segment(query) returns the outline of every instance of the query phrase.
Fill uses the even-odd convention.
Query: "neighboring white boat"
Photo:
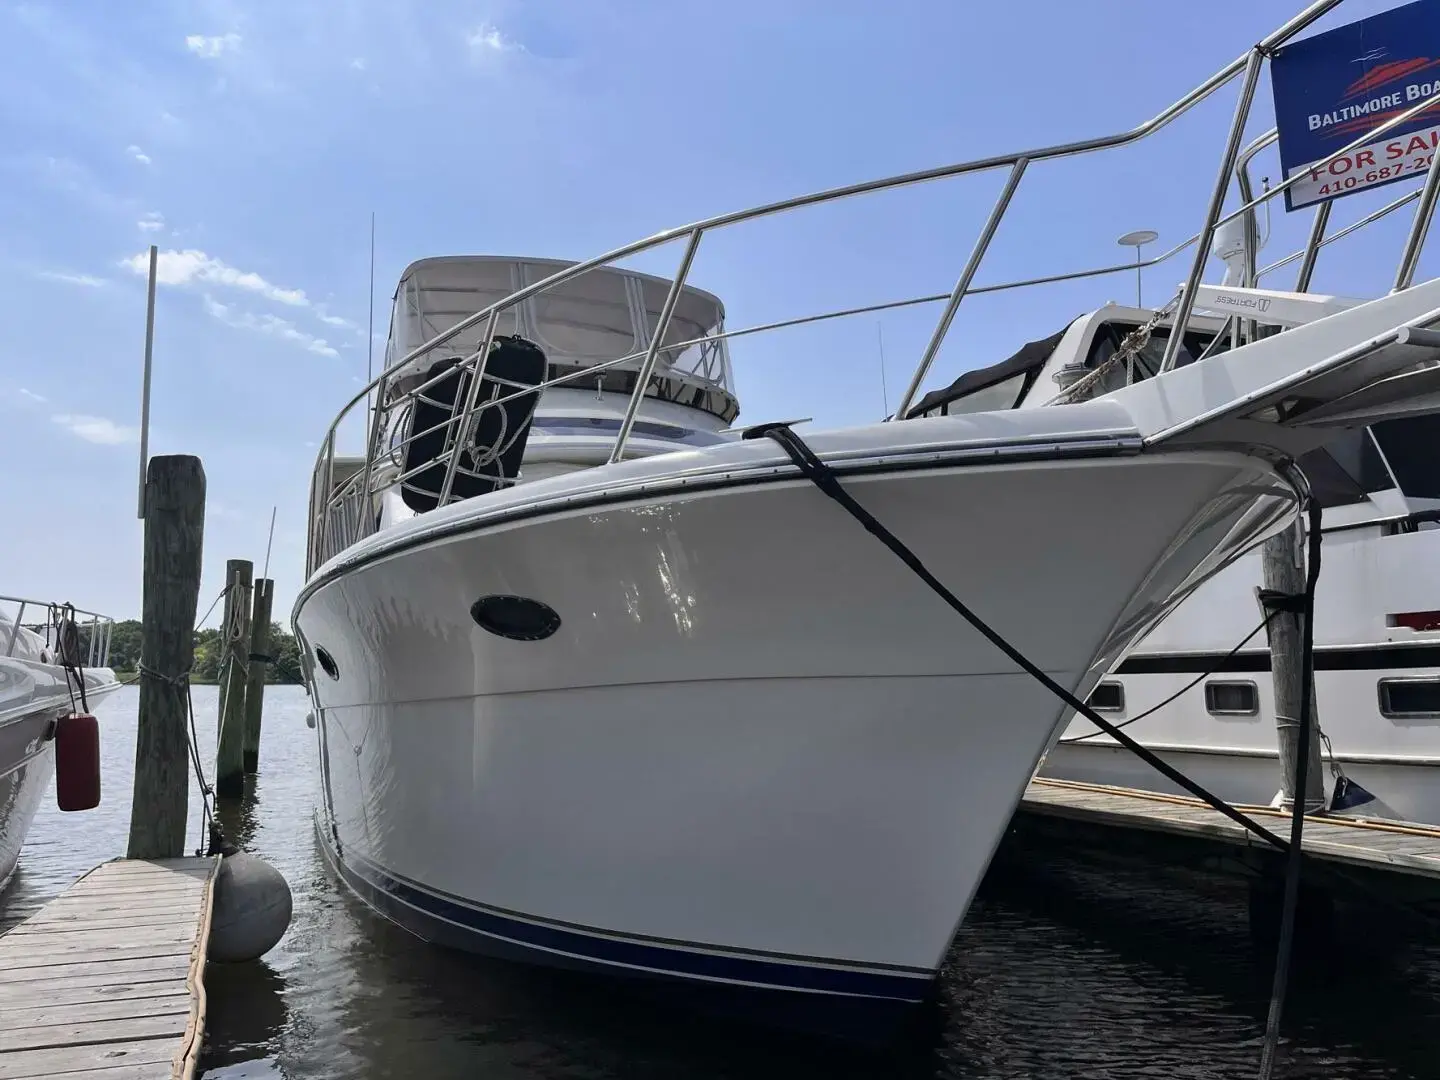
[[[1045,408],[1012,408],[1059,352],[1007,362],[968,401],[986,412],[913,402],[1027,164],[1141,139],[1242,70],[1242,60],[1133,133],[838,189],[672,230],[583,264],[480,258],[419,261],[404,273],[395,299],[385,371],[330,426],[312,480],[308,576],[293,611],[320,737],[320,835],[346,883],[381,912],[433,942],[563,966],[776,993],[770,1002],[889,1003],[922,1001],[1035,766],[1065,725],[1068,707],[1010,663],[798,469],[780,444],[730,429],[738,410],[720,301],[684,283],[702,234],[771,213],[996,167],[1010,176],[892,421],[803,436],[847,490],[923,559],[937,577],[1068,691],[1087,696],[1127,649],[1212,574],[1293,518],[1299,480],[1284,464],[1350,427],[1440,403],[1429,327],[1440,324],[1440,280],[1428,281],[1215,355],[1118,366],[1138,381],[1097,399]],[[1192,317],[1202,254],[1183,302],[1168,314],[1106,308],[1064,331],[1082,357],[1107,324],[1167,320],[1212,333],[1222,320]],[[614,262],[680,238],[687,250],[674,282],[615,268]],[[370,426],[364,454],[340,456],[336,432],[357,414]],[[1266,40],[1275,46],[1333,4],[1320,3]]]
[[[53,773],[55,723],[62,715],[92,709],[120,685],[107,665],[113,619],[65,606],[0,595],[0,603],[14,611],[0,610],[0,890],[8,884],[31,824]],[[79,628],[78,646],[67,643],[66,619]]]
[[[1324,511],[1322,562],[1315,607],[1315,674],[1317,718],[1324,735],[1324,786],[1333,811],[1440,825],[1440,450],[1440,417],[1418,414],[1347,432],[1299,460]],[[1249,553],[1206,582],[1145,638],[1095,689],[1090,705],[1173,766],[1227,801],[1252,805],[1278,804],[1281,798],[1277,732],[1269,653],[1256,591],[1263,581],[1259,552]],[[1077,716],[1041,768],[1043,776],[1175,793],[1180,789],[1085,719]],[[1215,254],[1227,261],[1226,283],[1245,287],[1295,257],[1255,270],[1262,241],[1258,222],[1235,219],[1233,231],[1216,239]],[[1314,318],[1359,301],[1309,295],[1286,302],[1285,318]],[[1242,201],[1253,194],[1247,163],[1276,138],[1271,130],[1242,151],[1235,175]],[[1224,344],[1232,323],[1215,320],[1195,333],[1192,348],[1209,347],[1218,329]],[[1413,201],[1422,192],[1414,189],[1364,219],[1366,225]],[[1261,332],[1276,332],[1275,312],[1251,307]],[[1248,290],[1221,287],[1210,295],[1214,311],[1221,295],[1244,297]],[[1131,312],[1110,321],[1122,330],[1144,314]],[[1307,286],[1313,257],[1299,279]]]

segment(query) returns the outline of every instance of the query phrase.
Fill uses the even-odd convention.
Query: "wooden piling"
[[[229,560],[227,564],[228,598],[231,602],[229,619],[222,630],[221,694],[215,788],[217,797],[230,798],[242,796],[244,784],[245,700],[249,669],[251,598],[253,566],[248,560]]]
[[[251,774],[257,773],[262,720],[264,689],[270,662],[269,651],[271,614],[274,580],[262,578],[255,581],[251,632],[248,679],[245,700],[246,719],[244,749],[244,773]]]
[[[189,689],[187,679],[194,657],[194,631],[201,572],[206,479],[200,458],[186,455],[155,456],[148,462],[145,498],[141,659],[144,667],[140,682],[136,758],[128,850],[131,859],[176,858],[184,854],[189,780]]]
[[[1313,679],[1308,686],[1304,684],[1302,668],[1302,614],[1279,611],[1270,618],[1267,631],[1271,655],[1271,667],[1281,771],[1281,785],[1285,807],[1293,806],[1298,759],[1300,710],[1305,694],[1309,695],[1312,724],[1307,756],[1308,766],[1304,805],[1307,813],[1320,812],[1324,807],[1323,774],[1318,733],[1320,729]],[[1266,541],[1262,547],[1263,587],[1285,595],[1297,595],[1305,592],[1306,576],[1301,555],[1303,548],[1301,526],[1298,519],[1289,528]]]

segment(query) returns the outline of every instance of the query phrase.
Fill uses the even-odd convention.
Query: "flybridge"
[[[1313,131],[1344,123],[1353,119],[1393,109],[1434,95],[1440,91],[1440,79],[1432,82],[1420,82],[1407,85],[1403,90],[1375,97],[1367,101],[1345,106],[1334,111],[1310,114],[1307,119],[1309,130]]]

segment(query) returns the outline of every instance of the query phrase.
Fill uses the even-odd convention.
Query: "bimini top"
[[[671,285],[670,280],[633,271],[602,266],[502,310],[496,324],[496,335],[518,335],[540,345],[550,363],[549,379],[611,360],[631,359],[596,375],[605,390],[623,392],[630,388],[653,335]],[[478,311],[575,264],[569,261],[526,257],[478,255],[424,258],[409,265],[402,275],[395,294],[385,364],[392,370],[414,349]],[[655,376],[664,398],[701,408],[730,422],[739,412],[725,339],[716,337],[724,328],[724,304],[710,292],[687,286],[682,291],[658,353]],[[441,360],[473,354],[485,336],[483,320],[416,361],[416,374]],[[576,388],[594,389],[594,381],[583,378],[573,383]],[[410,373],[396,370],[397,384],[409,381]]]

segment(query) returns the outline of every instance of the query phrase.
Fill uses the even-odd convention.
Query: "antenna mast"
[[[883,330],[882,323],[877,319],[877,341],[879,352],[880,375],[882,387],[882,399],[886,416],[889,416],[888,396],[883,341]]]

